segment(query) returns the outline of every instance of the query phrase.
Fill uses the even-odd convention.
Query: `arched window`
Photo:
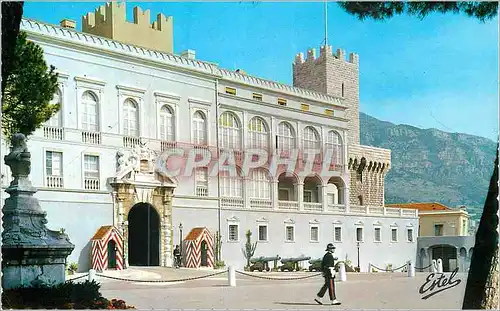
[[[206,125],[206,119],[204,114],[200,111],[196,111],[193,115],[192,124],[192,131],[193,143],[197,145],[205,145],[207,144]]]
[[[54,105],[55,104],[59,104],[59,110],[46,122],[46,126],[58,127],[62,127],[61,113],[62,105],[62,94],[59,88],[58,88],[55,93],[52,100],[51,99],[50,104]]]
[[[332,150],[332,163],[341,164],[343,163],[343,155],[342,140],[340,134],[337,132],[332,130],[328,132],[326,141],[325,146],[328,149]]]
[[[86,131],[91,131],[95,132],[99,131],[98,110],[98,101],[97,97],[93,92],[89,91],[85,91],[82,95],[82,103],[81,101],[82,110],[81,119],[82,129]]]
[[[319,150],[321,144],[319,135],[317,131],[313,127],[309,126],[308,126],[304,128],[304,132],[303,143],[304,144],[303,149],[306,150]]]
[[[123,104],[123,119],[124,123],[123,128],[123,135],[130,136],[138,136],[138,120],[137,105],[135,101],[131,99],[126,99]]]
[[[219,119],[219,124],[220,128],[219,135],[220,146],[223,148],[235,149],[237,150],[241,149],[241,128],[240,124],[238,120],[234,114],[230,112],[224,112]]]
[[[238,171],[236,176],[231,176],[230,172],[226,171],[220,171],[219,174],[220,178],[221,196],[224,197],[237,197],[241,198],[243,193],[243,181]]]
[[[161,108],[160,113],[160,139],[164,141],[173,141],[175,140],[174,119],[174,113],[172,109],[172,108],[167,105],[165,105]]]
[[[250,121],[248,125],[249,134],[249,138],[248,147],[251,148],[262,149],[267,150],[269,145],[269,133],[267,125],[263,119],[259,117],[253,117]]]
[[[271,199],[271,185],[269,175],[266,170],[261,168],[252,169],[249,175],[251,182],[252,188],[250,194],[252,198],[265,199]]]
[[[281,151],[289,151],[295,148],[295,135],[294,131],[292,127],[289,123],[285,122],[281,122],[278,126],[278,150]]]

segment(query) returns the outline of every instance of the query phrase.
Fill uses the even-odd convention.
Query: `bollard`
[[[443,267],[442,260],[440,257],[437,261],[437,269],[438,271],[436,272],[440,273],[443,273]]]
[[[339,265],[339,281],[344,282],[347,280],[346,273],[345,264],[342,262],[340,262]]]
[[[91,282],[95,280],[96,280],[96,270],[92,269],[91,268],[88,272],[88,281]]]
[[[234,287],[235,285],[236,287],[236,279],[235,270],[233,266],[229,266],[228,271],[228,286]]]
[[[415,269],[414,264],[413,266],[411,261],[410,259],[407,263],[408,266],[407,267],[408,277],[415,277]]]
[[[431,270],[432,273],[437,273],[438,269],[437,266],[437,262],[434,258],[432,261]]]

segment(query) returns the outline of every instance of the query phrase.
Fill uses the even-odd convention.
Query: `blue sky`
[[[415,17],[400,16],[384,22],[367,20],[360,21],[341,10],[336,3],[328,3],[328,40],[335,50],[342,47],[347,53],[356,51],[360,56],[360,110],[382,120],[425,128],[436,128],[449,132],[469,133],[497,140],[498,126],[498,18],[484,23],[463,15],[445,14],[434,14],[422,20]],[[225,68],[232,69],[240,68],[253,75],[292,85],[292,64],[295,54],[314,47],[318,50],[324,39],[324,2],[257,2],[202,3],[172,2],[131,2],[127,4],[128,19],[132,21],[132,8],[137,5],[144,9],[150,9],[152,18],[161,12],[174,18],[174,49],[177,54],[188,48],[195,50],[197,59],[214,62]],[[64,18],[77,20],[77,28],[81,30],[81,16],[105,2],[25,2],[24,17],[55,24]]]

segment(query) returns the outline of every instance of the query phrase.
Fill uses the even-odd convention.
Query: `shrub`
[[[100,285],[94,281],[91,282],[87,281],[80,283],[74,283],[70,281],[53,286],[38,285],[33,287],[22,287],[6,290],[2,292],[2,304],[5,309],[132,309],[135,307],[127,306],[123,300],[118,300],[114,299],[110,301],[100,295]]]
[[[67,270],[69,275],[73,275],[76,271],[77,273],[78,268],[78,264],[73,262],[67,267]]]
[[[225,262],[223,261],[215,261],[214,268],[218,269],[220,268],[224,268],[225,266]]]

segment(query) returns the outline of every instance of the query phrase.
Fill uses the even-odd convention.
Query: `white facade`
[[[251,229],[253,242],[260,239],[254,256],[298,257],[304,255],[317,258],[323,255],[326,244],[332,242],[336,245],[339,259],[347,257],[357,266],[356,228],[362,228],[360,247],[360,271],[367,271],[369,263],[385,268],[386,264],[400,266],[410,259],[415,260],[418,219],[415,211],[365,206],[349,206],[349,176],[346,166],[348,149],[346,140],[347,121],[342,99],[280,84],[221,69],[212,64],[123,44],[107,39],[29,20],[22,20],[21,30],[28,32],[28,38],[42,47],[48,64],[55,66],[60,75],[60,113],[29,138],[28,146],[32,156],[32,180],[42,207],[48,214],[48,226],[53,229],[64,228],[76,246],[68,261],[79,263],[80,270],[88,270],[90,239],[100,226],[113,224],[114,206],[108,178],[116,176],[116,154],[119,149],[129,150],[144,141],[149,148],[160,152],[175,142],[243,150],[258,146],[271,152],[296,147],[301,148],[327,145],[335,148],[337,169],[332,178],[321,176],[278,178],[260,170],[240,178],[213,177],[201,169],[192,177],[178,177],[173,200],[174,245],[179,241],[179,224],[182,222],[184,238],[193,227],[207,227],[213,234],[220,229],[222,237],[222,260],[241,269],[246,262],[241,250],[245,242],[245,232]],[[397,240],[391,240],[392,228],[397,228]],[[8,169],[2,162],[2,175],[9,176]],[[220,128],[216,128],[217,113],[221,116]],[[9,177],[3,179],[3,187],[8,185]],[[3,154],[8,151],[2,144]]]

